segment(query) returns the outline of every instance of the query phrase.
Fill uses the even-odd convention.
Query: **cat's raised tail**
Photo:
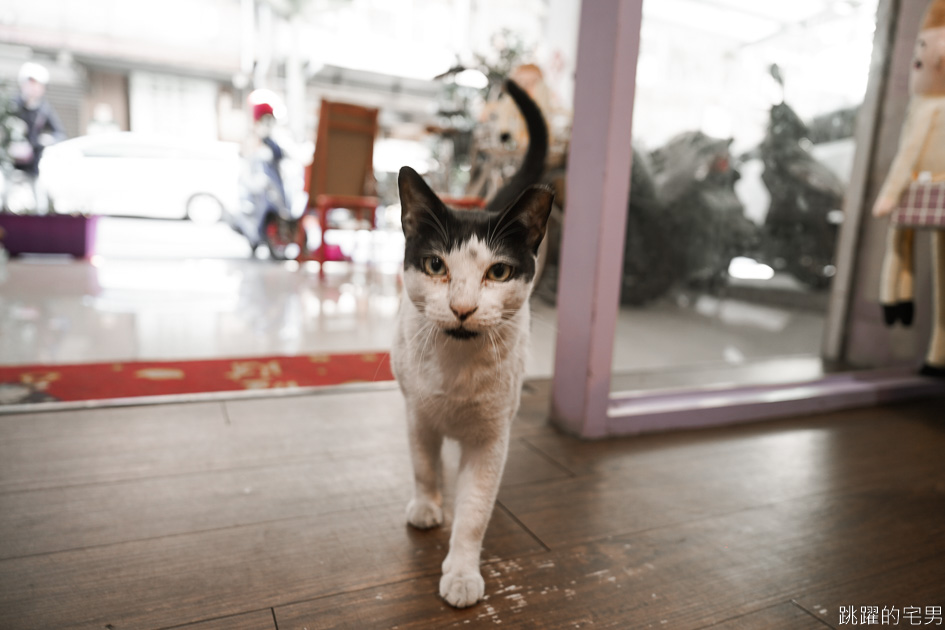
[[[539,107],[517,83],[509,79],[505,83],[505,88],[524,117],[529,137],[529,145],[521,166],[507,183],[488,204],[487,209],[493,211],[501,211],[507,208],[530,186],[540,182],[544,170],[549,141],[547,125]]]

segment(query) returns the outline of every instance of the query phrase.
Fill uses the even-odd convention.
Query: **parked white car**
[[[205,223],[218,221],[225,212],[235,212],[238,208],[239,147],[234,143],[193,141],[146,136],[129,131],[79,137],[45,148],[40,165],[40,179],[56,211],[120,216],[162,218],[186,218]]]

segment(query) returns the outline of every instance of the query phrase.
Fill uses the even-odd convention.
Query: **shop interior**
[[[735,6],[709,8],[706,20],[697,20],[689,2],[681,12],[655,2],[644,10],[633,121],[634,175],[640,181],[629,202],[624,274],[613,359],[613,376],[620,386],[652,388],[654,375],[692,374],[693,383],[703,384],[707,374],[751,374],[749,366],[781,358],[814,371],[786,378],[818,375],[843,197],[853,164],[855,115],[865,96],[876,11],[876,2],[820,3],[758,15]],[[116,183],[112,166],[62,167],[45,175],[52,190],[64,189],[58,201],[65,213],[82,187],[86,206],[103,211],[94,229],[94,250],[79,264],[29,252],[5,265],[4,365],[44,365],[385,351],[389,349],[403,249],[394,178],[401,165],[419,165],[437,186],[455,196],[476,194],[468,172],[494,160],[520,161],[521,147],[503,158],[490,135],[503,131],[475,125],[497,90],[463,85],[477,79],[450,74],[414,89],[427,91],[422,113],[413,92],[392,99],[395,108],[380,107],[373,176],[381,204],[374,222],[329,234],[349,263],[326,264],[271,260],[264,246],[251,253],[249,241],[223,222],[154,220],[187,211],[183,202],[146,193],[159,202],[132,210],[125,200],[154,181],[181,179],[181,174],[160,163]],[[479,54],[487,71],[540,58],[545,62],[543,88],[553,140],[546,179],[563,181],[571,124],[577,24],[574,2],[512,17],[522,22],[514,32],[484,8],[467,38],[493,33]],[[801,245],[771,236],[765,222],[772,204],[761,155],[774,105],[783,102],[812,127],[810,154],[833,190],[821,212],[824,216],[811,268],[790,269]],[[218,95],[217,117],[192,114],[206,91],[156,74],[131,71],[128,85],[133,134],[207,135],[213,126],[227,140],[240,138],[235,91]],[[555,367],[557,259],[566,198],[560,194],[551,230],[552,261],[538,283],[528,375],[550,379]],[[295,159],[283,167],[297,197],[306,194],[303,170],[313,160],[317,108],[289,108],[289,99],[277,95],[285,112],[277,130]],[[309,101],[343,96],[340,88],[324,89],[320,75],[335,65],[328,63],[308,81]],[[183,94],[170,114],[159,115],[155,99],[175,90]],[[325,14],[343,23],[368,9],[357,4]],[[357,92],[358,103],[380,103],[379,86]],[[698,178],[713,163],[727,165],[713,183]],[[669,191],[694,186],[691,199],[674,199]],[[91,98],[75,112],[80,129],[83,110],[96,111]],[[441,73],[410,67],[414,74],[429,79]],[[369,67],[380,73],[384,56],[379,54]],[[267,84],[291,86],[283,77],[273,76]],[[681,172],[655,168],[660,159]],[[98,200],[90,191],[113,190]],[[318,226],[308,238],[318,247]],[[653,204],[645,195],[658,186]],[[49,279],[67,274],[68,283]],[[777,64],[780,83],[770,73]]]

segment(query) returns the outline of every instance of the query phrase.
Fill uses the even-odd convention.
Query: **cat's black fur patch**
[[[506,186],[499,191],[486,210],[455,210],[447,207],[426,184],[417,173],[408,167],[402,168],[399,175],[399,186],[402,208],[402,219],[406,242],[404,267],[422,270],[422,258],[454,251],[475,237],[488,246],[497,254],[514,262],[511,278],[530,281],[535,273],[535,256],[543,236],[553,197],[551,189],[531,185],[539,180],[544,167],[548,141],[547,128],[541,112],[525,91],[511,81],[506,81],[506,88],[525,118],[529,134],[529,146],[522,164]]]
[[[499,256],[506,258],[513,263],[511,278],[530,281],[535,273],[535,256],[543,235],[545,222],[550,211],[553,193],[545,187],[534,187],[526,191],[503,213],[484,210],[455,210],[444,205],[416,173],[405,166],[400,173],[401,200],[404,207],[404,229],[406,240],[404,266],[422,271],[422,261],[425,257],[444,254],[458,249],[475,237]]]
[[[463,328],[457,328],[455,329],[444,329],[443,332],[454,339],[465,340],[472,339],[478,337],[480,333]]]

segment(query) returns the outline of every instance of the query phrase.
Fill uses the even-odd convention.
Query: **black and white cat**
[[[414,495],[407,507],[407,522],[423,530],[443,524],[440,465],[441,449],[445,437],[459,442],[461,454],[450,548],[442,567],[439,595],[456,608],[473,605],[484,596],[484,582],[479,569],[482,541],[493,510],[507,455],[511,423],[519,408],[530,321],[529,299],[535,275],[537,255],[554,199],[551,190],[533,185],[541,176],[548,145],[547,127],[539,109],[523,90],[509,80],[505,86],[526,119],[530,145],[520,169],[484,211],[448,209],[414,170],[404,166],[398,177],[405,237],[404,292],[392,354],[392,367],[405,398],[415,481]]]

